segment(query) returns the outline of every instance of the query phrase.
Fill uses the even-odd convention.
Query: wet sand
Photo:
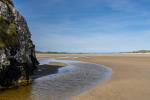
[[[150,54],[102,54],[104,55],[98,54],[100,55],[95,54],[69,55],[56,55],[52,54],[54,55],[46,55],[48,56],[56,58],[67,56],[71,56],[80,57],[78,58],[65,58],[67,59],[78,60],[95,63],[100,64],[102,64],[108,66],[113,69],[113,74],[110,80],[109,80],[103,84],[101,84],[90,90],[80,94],[81,95],[76,96],[71,98],[71,100],[150,100]],[[40,56],[42,55],[37,55]]]
[[[20,87],[15,89],[11,89],[4,91],[0,91],[0,100],[66,100],[73,96],[79,95],[80,94],[92,88],[96,85],[103,82],[111,76],[111,69],[101,65],[91,63],[76,61],[62,60],[46,59],[42,58],[42,60],[44,61],[41,62],[42,66],[39,66],[41,71],[35,75],[33,76],[36,76],[34,82],[30,86]],[[52,66],[57,68],[56,69],[57,73],[55,73],[48,75],[48,71],[51,71],[48,69],[51,69],[49,65],[44,65],[48,63],[51,62],[54,64],[58,64],[53,62],[62,62],[60,63],[59,64],[64,64],[64,63],[68,66],[62,67],[60,67],[57,71],[58,66]]]
[[[80,58],[79,60],[87,61],[105,65],[111,67],[113,71],[113,75],[111,79],[109,81],[102,85],[100,85],[96,87],[91,90],[81,94],[81,95],[72,98],[71,100],[150,100],[150,55],[142,54],[126,54],[124,55],[102,55],[89,58]]]
[[[113,74],[111,78],[103,83],[104,84],[100,84],[95,87],[91,87],[85,91],[80,91],[74,94],[77,96],[72,95],[69,94],[74,91],[76,86],[82,88],[80,87],[88,86],[84,84],[82,85],[74,83],[74,81],[70,82],[67,80],[64,81],[64,86],[60,85],[62,84],[62,80],[54,78],[54,80],[50,79],[51,83],[43,81],[43,78],[40,78],[31,86],[22,87],[14,90],[5,91],[1,91],[0,94],[0,100],[60,100],[71,97],[72,96],[71,98],[66,100],[150,100],[150,54],[106,54],[102,55],[98,54],[47,54],[45,55],[41,54],[36,56],[41,59],[46,58],[52,57],[51,58],[59,59],[72,60],[76,60],[95,63],[98,64],[102,64],[106,66],[108,66],[113,69]],[[68,85],[69,84],[65,85],[67,83],[71,83],[74,87],[68,87]],[[64,90],[69,88],[73,90],[66,92],[66,90]],[[64,80],[63,78],[68,78],[69,76],[68,75],[61,78]],[[54,97],[57,95],[57,98]],[[58,84],[53,84],[56,83]],[[60,92],[55,92],[58,91]]]
[[[62,62],[68,65],[66,69],[67,69],[64,73],[56,74],[48,76],[45,76],[35,80],[36,85],[33,85],[33,89],[31,90],[35,93],[34,94],[32,97],[33,100],[68,100],[70,97],[78,95],[81,93],[86,91],[94,87],[94,86],[103,82],[109,78],[110,78],[111,74],[111,69],[107,68],[107,67],[96,64],[83,62],[76,61],[62,60],[57,60],[55,61]],[[53,60],[52,61],[53,63]]]

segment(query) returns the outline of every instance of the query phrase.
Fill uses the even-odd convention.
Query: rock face
[[[31,34],[28,27],[25,19],[15,8],[11,0],[0,0],[0,86],[3,87],[8,87],[13,85],[19,81],[24,80],[28,81],[30,80],[30,76],[32,75],[34,70],[36,69],[36,65],[38,65],[38,62],[35,55],[35,47],[31,39]]]

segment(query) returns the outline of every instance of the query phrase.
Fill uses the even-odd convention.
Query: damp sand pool
[[[0,92],[0,100],[68,100],[70,97],[78,95],[83,92],[101,83],[110,77],[112,73],[112,70],[109,68],[102,65],[99,65],[91,63],[77,61],[63,60],[46,59],[39,62],[42,64],[47,64],[50,62],[61,62],[67,64],[67,66],[65,67],[59,68],[57,73],[52,74],[35,79],[32,85],[30,86],[21,87],[19,88]]]

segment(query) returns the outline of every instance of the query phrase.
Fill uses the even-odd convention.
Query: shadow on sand
[[[45,65],[41,65],[37,66],[37,70],[35,71],[33,76],[31,77],[34,79],[39,78],[43,76],[54,74],[57,74],[60,67],[61,68],[65,66],[53,65],[43,64]]]

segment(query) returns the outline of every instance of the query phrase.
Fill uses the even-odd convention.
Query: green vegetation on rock
[[[17,32],[16,34],[16,25],[14,23],[10,23],[7,30],[7,34],[12,36],[16,36]]]
[[[10,22],[6,20],[1,16],[0,17],[0,48],[3,48],[9,46],[17,46],[19,43],[18,42],[16,29],[16,25],[12,22]]]

